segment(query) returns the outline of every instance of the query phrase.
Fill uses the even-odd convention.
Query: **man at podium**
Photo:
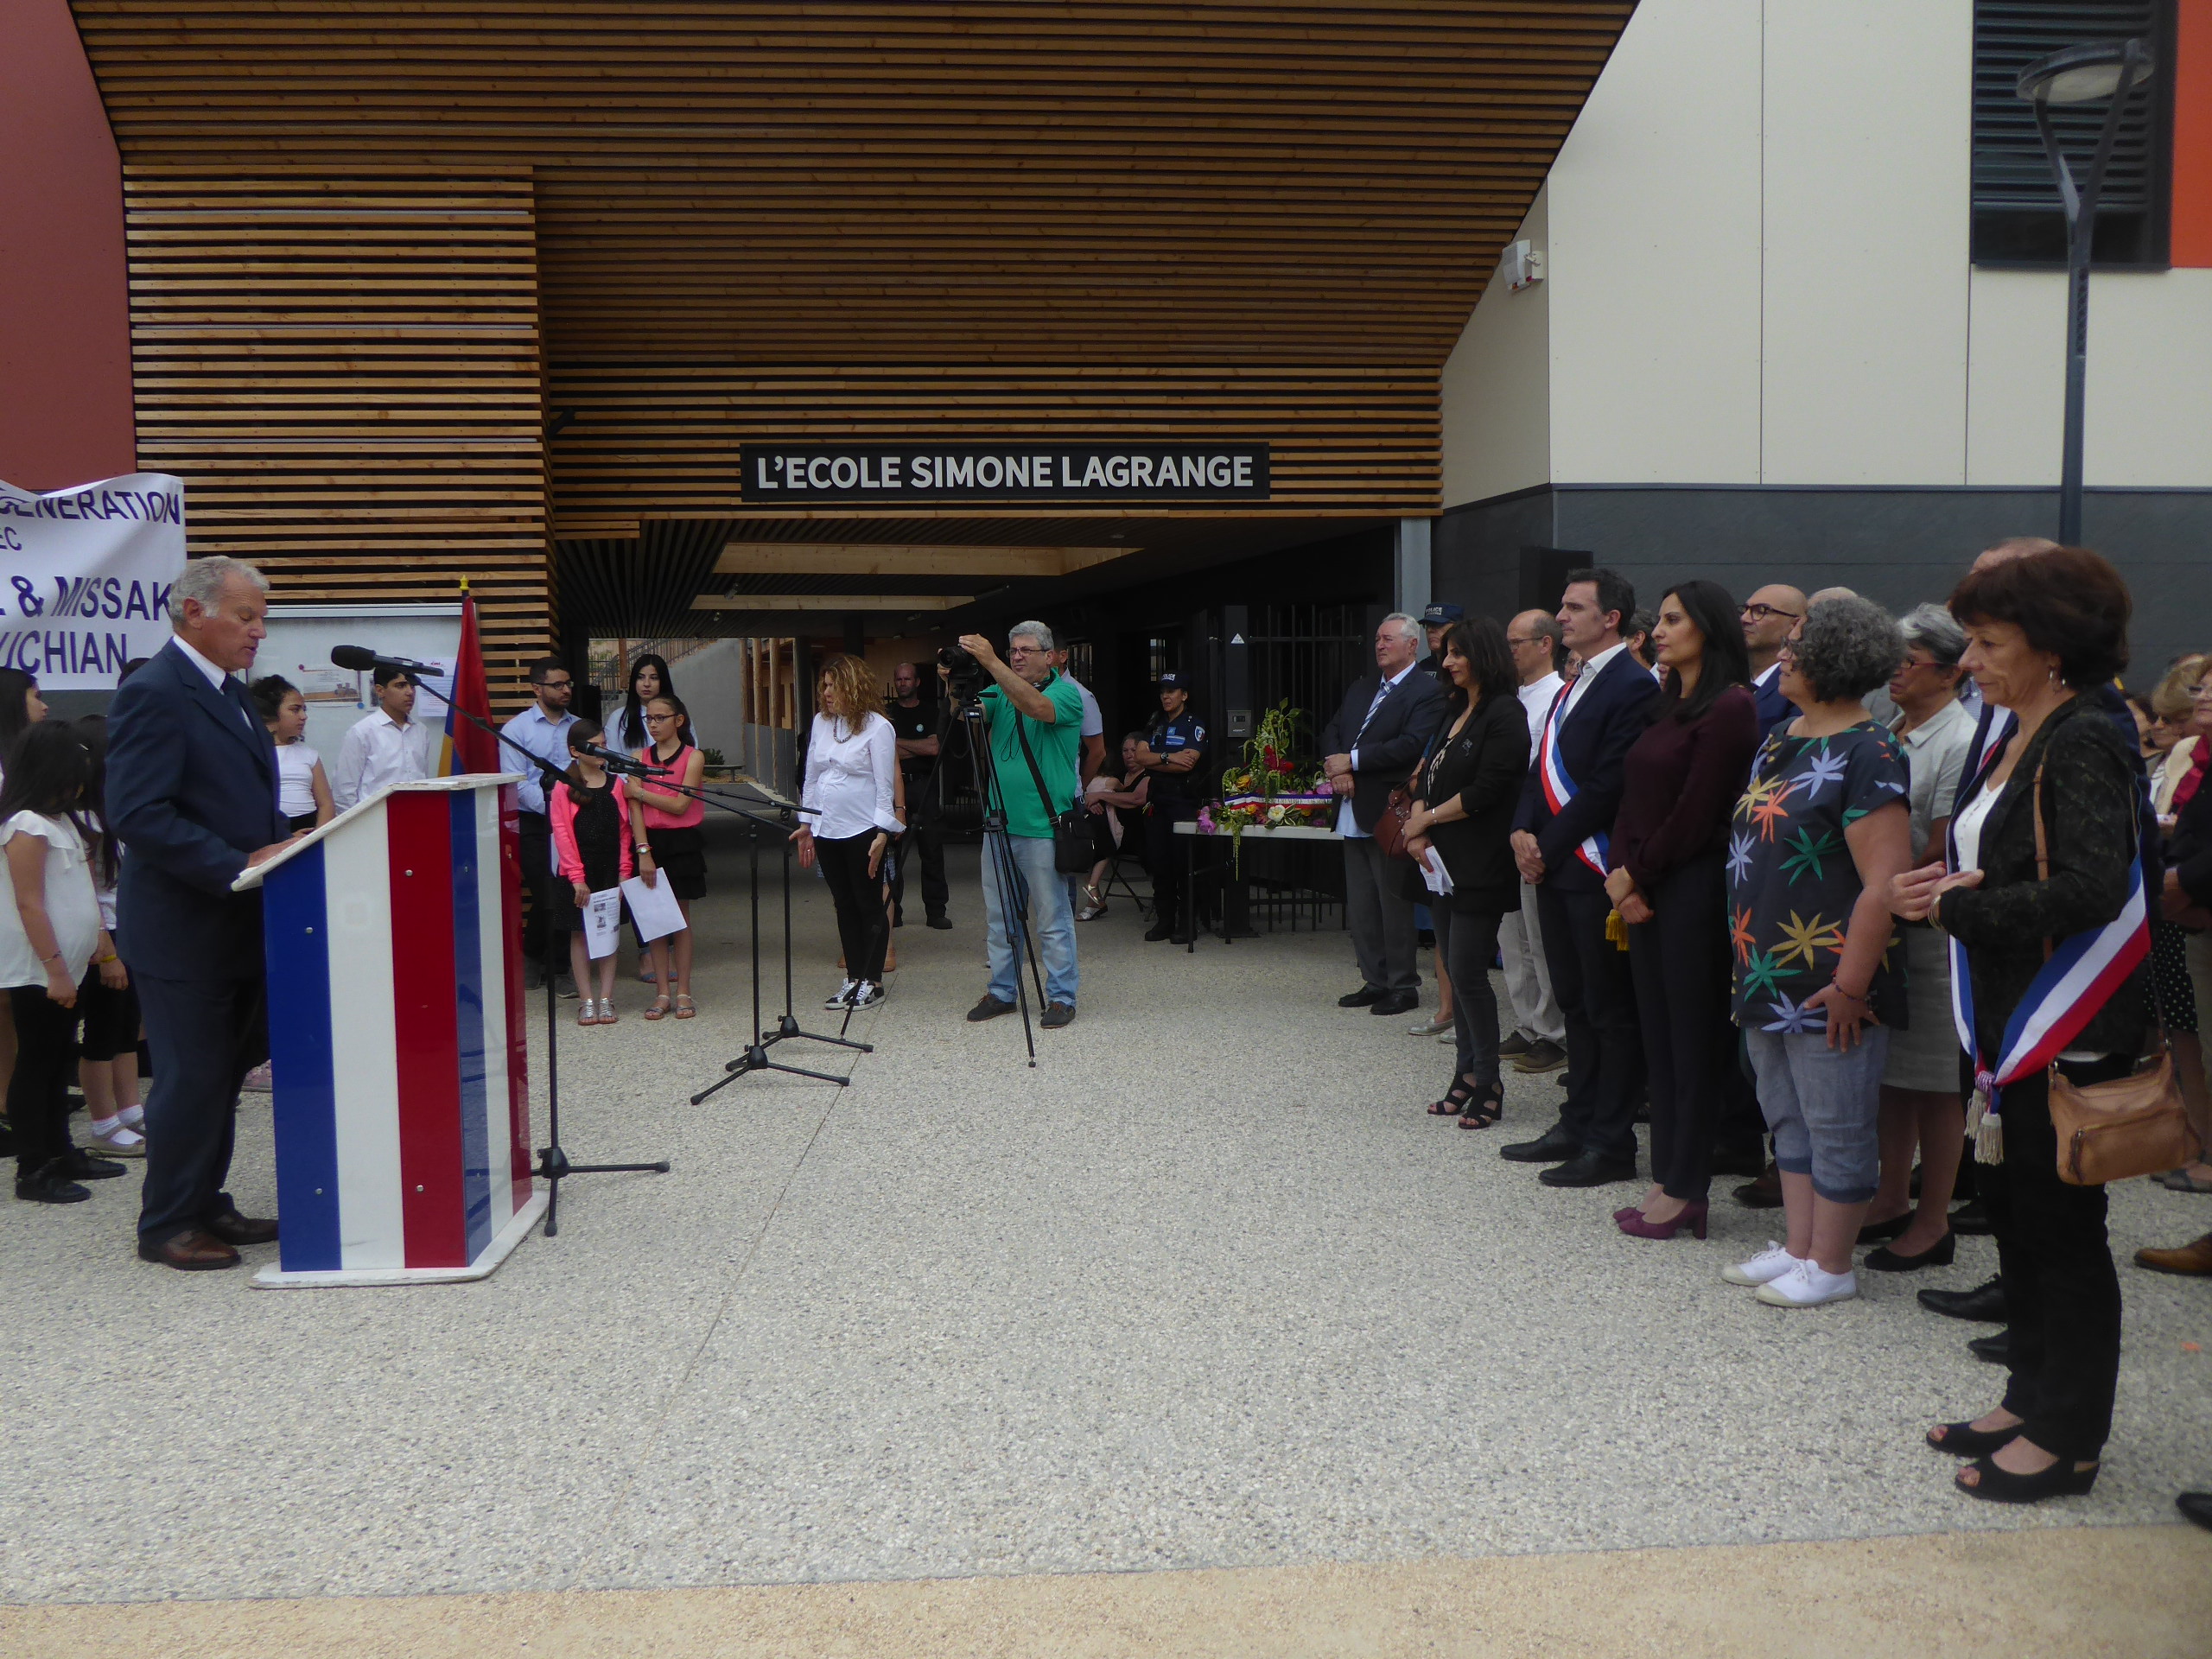
[[[232,1157],[239,1085],[246,1071],[268,1056],[261,893],[231,892],[236,876],[283,849],[289,827],[278,810],[275,747],[239,677],[251,669],[265,630],[267,581],[250,564],[220,556],[190,560],[170,593],[173,639],[119,689],[109,712],[108,822],[125,848],[118,893],[118,945],[137,988],[155,1075],[145,1112],[148,1147],[137,1247],[142,1258],[187,1271],[235,1267],[239,1245],[274,1241],[277,1222],[244,1217],[223,1188]]]

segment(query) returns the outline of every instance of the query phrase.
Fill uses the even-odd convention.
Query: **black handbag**
[[[1016,736],[1038,790],[1039,802],[1050,817],[1056,871],[1065,875],[1086,874],[1096,861],[1091,833],[1085,814],[1076,806],[1058,813],[1052,813],[1049,793],[1027,737],[1023,715],[1009,708],[1007,713],[1016,722]]]

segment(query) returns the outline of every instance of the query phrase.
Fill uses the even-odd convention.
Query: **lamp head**
[[[2149,80],[2155,63],[2147,43],[2137,38],[2119,41],[2094,42],[2063,48],[2030,63],[2018,74],[2015,91],[2024,100],[2056,105],[2077,105],[2107,101],[2115,95],[2125,74],[2132,88]]]

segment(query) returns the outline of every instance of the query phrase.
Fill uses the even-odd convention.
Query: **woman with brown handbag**
[[[1960,1491],[1986,1500],[2023,1503],[2091,1490],[2111,1425],[2119,1361],[2121,1298],[2107,1240],[2105,1187],[2064,1179],[2051,1100],[2053,1080],[2073,1090],[2133,1074],[2148,1023],[2147,913],[2140,868],[2141,765],[2133,743],[2120,734],[2107,682],[2126,664],[2127,589],[2110,564],[2088,550],[2063,548],[1976,566],[1951,597],[1950,609],[1969,634],[1963,663],[1992,706],[1991,724],[1956,799],[1948,861],[1911,870],[1891,884],[1896,914],[1930,920],[1955,942],[1954,974],[1975,1062],[1983,1196],[1998,1242],[2010,1326],[2010,1380],[2001,1405],[1977,1418],[1931,1428],[1926,1439],[1937,1450],[1975,1459],[1955,1477]]]

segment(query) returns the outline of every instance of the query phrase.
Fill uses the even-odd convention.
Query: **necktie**
[[[1354,740],[1352,747],[1357,747],[1359,739],[1363,736],[1364,732],[1392,688],[1391,681],[1385,679],[1379,686]]]

